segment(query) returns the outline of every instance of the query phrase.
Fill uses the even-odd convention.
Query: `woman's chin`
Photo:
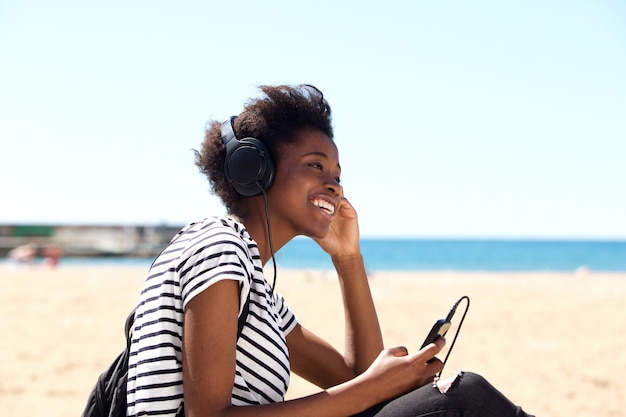
[[[329,226],[328,228],[315,230],[316,231],[309,231],[305,233],[303,233],[303,235],[316,240],[323,239],[328,235],[329,231]]]

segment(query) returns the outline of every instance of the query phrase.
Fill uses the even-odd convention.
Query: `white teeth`
[[[318,199],[317,199],[313,201],[313,204],[318,207],[319,207],[331,215],[334,214],[334,209],[335,209],[334,205],[324,200]]]

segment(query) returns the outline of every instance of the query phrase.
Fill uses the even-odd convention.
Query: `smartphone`
[[[452,307],[445,319],[440,319],[435,322],[420,348],[421,349],[432,343],[439,337],[444,337],[451,326],[451,322],[456,312],[457,307],[462,300],[466,300],[467,306],[459,322],[457,331],[451,344],[443,361],[444,367],[450,354],[461,326],[462,325],[469,306],[469,297],[463,296]],[[436,379],[440,377],[443,370],[443,369],[437,374]],[[426,362],[429,363],[436,359],[433,358]]]
[[[424,347],[433,342],[440,336],[444,337],[450,327],[451,323],[449,319],[438,319],[435,323],[428,334],[423,343],[420,349],[424,348]]]

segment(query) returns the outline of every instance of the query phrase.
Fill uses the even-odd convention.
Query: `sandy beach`
[[[370,280],[387,346],[405,345],[412,351],[417,350],[433,321],[445,315],[453,303],[464,294],[471,298],[470,308],[443,375],[453,375],[459,369],[475,371],[483,375],[512,400],[538,416],[626,416],[626,393],[622,375],[626,369],[626,274],[582,272],[576,273],[462,273],[454,272],[374,273]],[[0,409],[3,415],[15,417],[57,417],[78,416],[97,377],[124,347],[123,321],[136,302],[146,272],[145,268],[100,267],[96,268],[62,267],[52,270],[42,266],[15,268],[0,266],[0,356]],[[279,269],[277,288],[286,298],[302,324],[319,333],[341,349],[343,342],[342,308],[337,282],[331,272],[289,271]],[[289,398],[315,392],[316,388],[294,377],[288,394]],[[447,337],[450,343],[456,326]],[[464,307],[460,305],[456,323]]]

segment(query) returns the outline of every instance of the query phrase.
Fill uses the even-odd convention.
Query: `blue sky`
[[[288,1],[57,1],[1,0],[0,15],[0,223],[182,224],[224,210],[194,165],[192,149],[199,148],[206,120],[238,114],[249,97],[258,95],[257,85],[311,83],[323,90],[331,105],[346,194],[360,213],[362,236],[453,237],[626,238],[626,4],[621,1],[331,1],[302,2]]]

